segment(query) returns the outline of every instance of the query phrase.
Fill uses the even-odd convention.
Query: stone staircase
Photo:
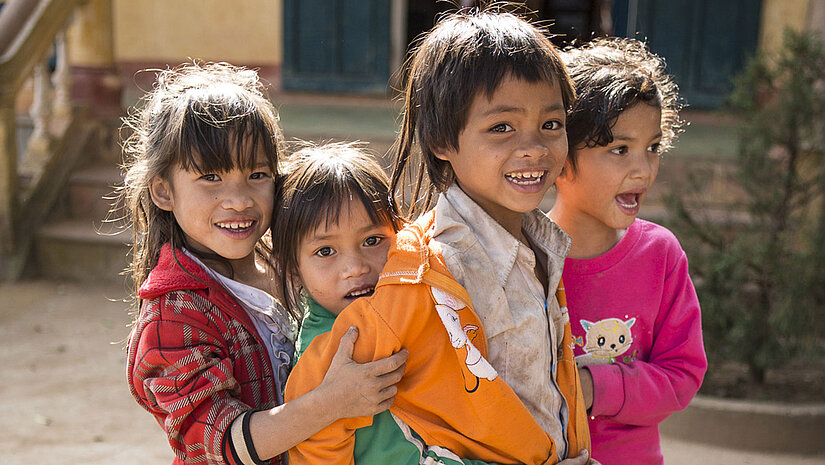
[[[126,281],[122,273],[128,263],[129,248],[128,243],[132,238],[123,221],[117,221],[121,214],[112,210],[115,188],[122,183],[119,167],[121,153],[116,140],[118,120],[102,121],[96,128],[91,141],[86,146],[83,163],[73,171],[63,192],[52,211],[50,220],[36,232],[30,268],[31,273],[42,277],[78,281]]]

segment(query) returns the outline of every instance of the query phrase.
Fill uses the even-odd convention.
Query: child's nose
[[[350,256],[346,261],[343,272],[345,278],[357,277],[367,273],[371,270],[368,261],[360,256],[356,255],[354,256]]]
[[[637,178],[648,179],[653,176],[656,170],[654,165],[659,159],[651,160],[647,153],[642,153],[634,155],[634,168],[633,173]]]
[[[254,206],[254,201],[251,195],[245,189],[235,189],[233,190],[229,190],[225,193],[222,204],[223,208],[239,211],[245,210]]]
[[[537,158],[545,156],[549,152],[549,148],[546,142],[542,139],[540,134],[527,134],[519,149],[520,155],[522,157],[533,157]]]

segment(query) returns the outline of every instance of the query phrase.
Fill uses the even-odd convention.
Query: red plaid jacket
[[[142,301],[139,315],[130,337],[127,358],[128,380],[132,394],[139,404],[153,414],[166,433],[175,456],[174,464],[239,464],[229,432],[230,425],[240,414],[253,409],[268,409],[277,405],[276,388],[268,352],[247,313],[233,297],[229,294],[200,267],[179,250],[174,251],[167,243],[161,251],[159,262],[139,289],[138,296]],[[279,464],[277,458],[270,463]]]

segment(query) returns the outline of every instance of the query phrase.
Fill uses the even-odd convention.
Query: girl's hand
[[[386,358],[363,364],[352,361],[354,344],[358,336],[358,329],[354,326],[340,339],[339,347],[323,380],[318,389],[324,392],[323,398],[328,400],[327,405],[332,409],[333,421],[342,418],[372,416],[389,408],[393,403],[397,390],[395,384],[399,382],[403,375],[408,352],[404,349]]]
[[[585,404],[585,408],[589,411],[592,407],[593,403],[593,392],[594,390],[592,374],[590,372],[586,367],[579,367],[578,370],[581,383],[583,398]]]
[[[600,465],[596,460],[590,460],[589,453],[587,450],[582,450],[578,456],[574,458],[569,458],[557,463],[560,465]]]

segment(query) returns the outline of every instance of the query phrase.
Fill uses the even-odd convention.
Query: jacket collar
[[[417,220],[399,231],[388,255],[388,260],[380,276],[376,287],[391,284],[425,284],[438,287],[464,302],[468,307],[472,307],[470,298],[466,291],[453,277],[449,271],[440,252],[433,248],[433,237],[435,212],[431,210],[423,215]]]
[[[441,194],[436,206],[434,237],[438,237],[440,241],[453,244],[462,249],[467,249],[469,245],[466,241],[477,242],[486,252],[494,266],[491,272],[495,273],[499,284],[503,287],[515,264],[519,251],[519,241],[507,231],[480,206],[467,195],[457,184],[453,183],[446,192]]]
[[[529,245],[523,244],[506,230],[463,191],[455,182],[446,192],[441,194],[435,208],[435,223],[433,234],[438,240],[462,250],[466,250],[477,241],[490,259],[499,285],[504,287],[511,274],[517,260],[524,260],[531,268],[536,265],[534,252]],[[560,273],[570,245],[570,237],[538,208],[524,214],[522,227],[525,235],[548,256],[548,274],[551,282],[557,282],[561,277]]]
[[[162,248],[157,264],[152,270],[138,291],[138,297],[142,299],[150,299],[174,290],[190,290],[216,288],[221,287],[205,270],[190,258],[180,249],[174,249],[167,242]]]
[[[248,328],[252,328],[252,333],[258,335],[248,314],[223,286],[210,276],[208,272],[190,258],[181,249],[174,249],[167,243],[162,247],[158,262],[138,290],[138,299],[145,300],[155,298],[169,292],[183,290],[202,291],[209,301],[230,312],[232,316],[243,323]]]

